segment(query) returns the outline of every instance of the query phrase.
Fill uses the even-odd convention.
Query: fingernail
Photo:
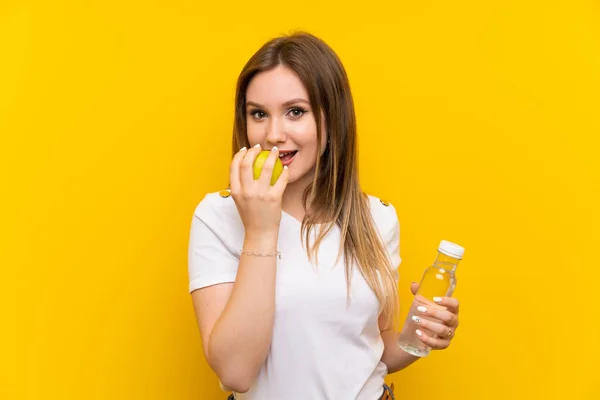
[[[423,306],[418,306],[417,309],[419,312],[426,312],[427,310],[427,308]]]
[[[422,332],[418,329],[417,328],[416,333],[418,336],[422,336]]]
[[[275,145],[272,149],[273,152],[277,151],[278,149]]]
[[[434,302],[439,303],[443,300],[442,299],[441,297],[434,297],[433,300]]]
[[[246,147],[244,147],[239,150],[240,152],[246,150]]]
[[[420,323],[421,318],[417,316],[412,316],[412,319],[413,321],[418,323],[419,321]]]
[[[254,147],[257,148],[261,147],[261,145],[257,143]]]

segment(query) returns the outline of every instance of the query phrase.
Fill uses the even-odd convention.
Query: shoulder
[[[235,204],[228,191],[219,191],[206,194],[195,208],[191,222],[188,254],[189,291],[221,283],[235,282],[236,275],[239,262],[239,251],[244,241],[244,229]]]
[[[194,215],[199,218],[208,223],[220,223],[225,225],[229,222],[234,223],[237,221],[241,222],[237,208],[228,189],[224,189],[214,192],[206,193],[204,197],[195,208]]]
[[[385,235],[396,230],[399,224],[396,208],[394,206],[391,202],[371,194],[365,193],[366,197],[368,198],[368,202],[373,220],[381,232]]]
[[[384,199],[368,193],[364,193],[368,200],[369,206],[374,219],[378,220],[381,219],[388,219],[392,217],[395,219],[397,219],[396,209],[392,203]]]

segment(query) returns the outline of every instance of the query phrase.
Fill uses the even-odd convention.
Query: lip
[[[285,160],[281,160],[283,166],[289,166],[293,161],[298,153],[297,151],[292,158],[284,161]],[[295,151],[293,150],[281,150],[280,153],[284,153],[292,151]]]

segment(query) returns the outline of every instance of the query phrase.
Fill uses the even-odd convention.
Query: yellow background
[[[227,186],[235,80],[244,63],[263,42],[282,33],[301,28],[322,37],[337,51],[349,74],[358,114],[361,178],[364,189],[395,204],[401,223],[401,300],[406,314],[410,284],[433,259],[440,239],[455,241],[466,248],[465,260],[459,265],[456,296],[462,301],[461,326],[453,345],[392,376],[400,399],[600,399],[598,329],[598,269],[600,182],[600,5],[593,1],[400,1],[356,3],[285,2],[125,1],[7,1],[0,2],[0,173],[2,188],[0,258],[0,399],[225,399],[205,362],[187,288],[187,241],[193,209],[205,194]]]

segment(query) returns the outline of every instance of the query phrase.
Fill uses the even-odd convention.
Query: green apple
[[[264,150],[259,153],[254,162],[253,167],[253,172],[254,180],[259,179],[263,166],[265,162],[271,151],[267,150]],[[271,186],[274,185],[283,170],[283,165],[278,157],[277,157],[273,171],[270,184]]]

